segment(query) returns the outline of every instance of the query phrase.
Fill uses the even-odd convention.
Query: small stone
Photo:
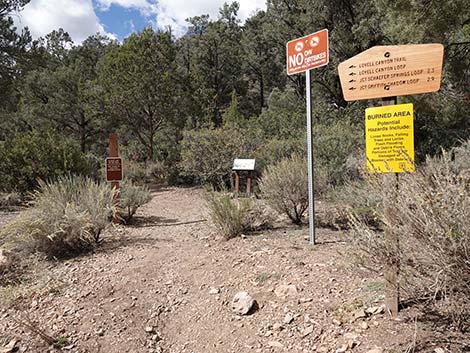
[[[218,288],[211,287],[209,291],[209,294],[212,295],[218,294],[220,293],[220,289]]]
[[[255,302],[253,298],[249,295],[249,293],[243,291],[241,292],[236,293],[232,301],[232,309],[236,314],[240,315],[244,315],[248,314],[253,307]]]
[[[375,347],[377,348],[372,349],[367,351],[366,353],[382,353],[385,351],[381,348]]]
[[[303,331],[302,329],[301,334],[302,338],[303,338],[309,335],[314,331],[314,327],[311,325],[309,326],[307,326]]]
[[[365,311],[367,314],[372,315],[377,315],[385,312],[385,305],[380,305],[382,306],[376,306],[367,308]]]
[[[369,327],[367,323],[367,322],[364,321],[360,323],[360,328],[363,330],[367,330]]]
[[[332,321],[334,325],[339,326],[343,325],[342,324],[342,323],[341,321],[337,319],[333,319]]]
[[[357,310],[353,312],[352,317],[353,317],[353,321],[355,321],[361,318],[367,318],[367,315],[364,309],[357,309]]]
[[[277,341],[272,341],[268,342],[268,344],[269,347],[278,348],[283,348],[284,346],[283,344]]]
[[[153,333],[154,333],[154,328],[151,326],[146,326],[144,330],[145,330],[145,332],[150,334]]]
[[[342,345],[341,347],[336,349],[335,352],[336,353],[343,353],[347,351],[348,350],[348,346],[346,345]]]
[[[9,269],[13,264],[14,261],[13,256],[11,253],[3,249],[0,249],[0,273],[2,273]]]
[[[434,351],[436,353],[445,353],[445,350],[443,348],[437,347],[439,348],[435,348]]]
[[[297,296],[298,292],[297,287],[294,285],[279,285],[274,291],[275,295],[281,298],[289,297],[293,297]]]
[[[99,336],[103,336],[104,334],[104,330],[101,328],[100,328],[96,331],[94,332]]]
[[[277,331],[281,331],[283,328],[282,324],[276,323],[273,325],[273,330]]]
[[[287,313],[284,318],[283,321],[286,324],[290,324],[294,319],[294,317],[292,313]]]

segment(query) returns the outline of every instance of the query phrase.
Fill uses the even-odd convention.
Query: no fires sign
[[[288,42],[286,46],[287,50],[287,74],[290,75],[295,74],[328,64],[329,60],[329,56],[328,30],[325,29],[306,36]]]

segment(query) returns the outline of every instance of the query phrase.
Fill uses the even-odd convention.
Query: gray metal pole
[[[314,187],[313,152],[313,146],[312,139],[313,133],[312,128],[311,105],[311,95],[310,74],[310,70],[306,70],[306,92],[307,124],[307,134],[308,156],[308,182],[309,204],[309,224],[310,244],[313,245],[315,244],[315,222],[314,199]]]

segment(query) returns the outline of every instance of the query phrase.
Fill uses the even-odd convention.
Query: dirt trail
[[[351,266],[350,248],[340,233],[325,229],[318,229],[319,244],[311,248],[306,240],[308,229],[286,225],[265,233],[227,241],[221,241],[207,220],[200,189],[172,189],[157,190],[151,202],[139,211],[136,225],[115,228],[97,253],[55,264],[49,268],[55,283],[63,283],[52,291],[36,290],[14,307],[0,304],[0,352],[3,343],[14,337],[21,339],[17,344],[20,352],[49,352],[51,348],[37,337],[13,321],[13,317],[29,320],[53,337],[66,337],[68,342],[64,350],[75,352],[172,352],[205,353],[218,352],[366,352],[376,347],[403,349],[416,337],[426,343],[430,333],[410,320],[412,313],[404,314],[401,321],[390,320],[380,308],[383,302],[383,281]],[[248,291],[258,303],[257,311],[247,316],[236,316],[231,309],[231,300],[237,291]],[[276,295],[281,285],[294,285],[290,296]],[[374,314],[365,314],[364,309],[376,310]]]

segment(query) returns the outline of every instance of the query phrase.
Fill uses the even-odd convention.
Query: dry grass
[[[386,220],[382,207],[377,209],[383,224],[398,234],[400,251],[399,258],[401,277],[401,285],[404,292],[411,299],[428,299],[442,315],[451,320],[455,326],[462,330],[470,328],[470,185],[468,157],[470,150],[467,143],[467,153],[463,155],[467,160],[456,158],[452,159],[451,154],[444,152],[441,157],[430,159],[414,174],[401,174],[395,201],[388,200],[391,216]],[[372,229],[363,219],[353,212],[351,216],[352,234],[357,247],[358,260],[367,266],[379,269],[394,258],[384,238],[384,233]],[[386,200],[392,191],[384,188],[379,177],[372,175],[367,180],[368,186],[373,193],[381,192]]]

